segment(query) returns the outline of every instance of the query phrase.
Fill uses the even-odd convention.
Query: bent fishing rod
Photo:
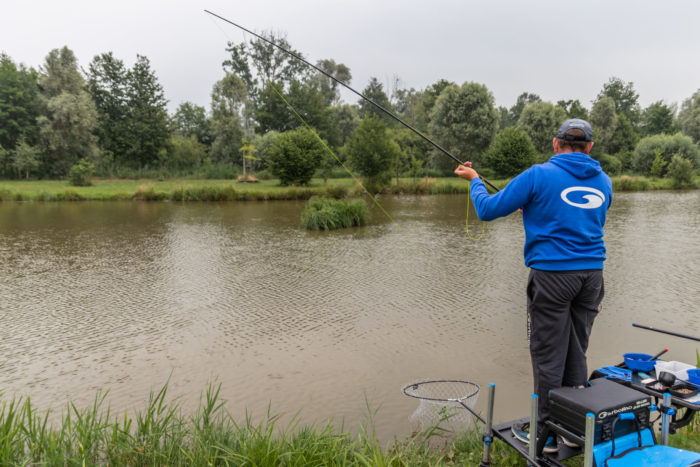
[[[291,56],[336,82],[371,104],[416,134],[456,162],[461,165],[466,165],[461,161],[455,156],[437,143],[384,107],[333,76],[319,67],[309,62],[301,56],[254,32],[230,20],[208,10],[204,9],[205,12],[248,33],[265,42],[275,47]],[[480,175],[481,180],[498,193],[499,189]]]

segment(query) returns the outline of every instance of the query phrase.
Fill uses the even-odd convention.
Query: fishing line
[[[363,190],[370,198],[383,214],[388,218],[390,222],[396,225],[404,236],[408,237],[407,233],[393,217],[388,212],[377,199],[364,185],[340,159],[335,153],[318,134],[313,127],[311,127],[295,108],[291,104],[271,81],[267,81],[268,84],[282,100],[292,111],[307,129],[313,133],[325,149]],[[433,262],[425,251],[417,244],[409,240],[408,242],[425,258],[426,262],[430,265],[445,279],[447,275],[438,265]],[[219,28],[227,39],[232,43],[231,39],[223,29]]]
[[[325,76],[349,90],[374,106],[419,136],[459,164],[464,165],[459,159],[434,141],[390,111],[374,101],[315,65],[306,60],[301,56],[250,30],[219,15],[205,9],[204,11],[209,14],[236,27],[246,33],[248,33],[269,44],[281,50],[319,72]],[[374,196],[367,190],[344,164],[336,156],[325,143],[286,100],[272,83],[268,83],[308,128],[314,132],[324,146],[351,176],[370,196],[383,212],[391,219],[391,217],[378,202]],[[482,221],[482,232],[480,236],[475,238],[471,234],[468,227],[469,217],[470,183],[468,185],[468,194],[467,213],[465,222],[467,237],[473,241],[477,241],[484,237],[485,231],[485,222]],[[499,189],[480,175],[481,181],[498,193]],[[223,29],[219,28],[230,41],[232,42]]]

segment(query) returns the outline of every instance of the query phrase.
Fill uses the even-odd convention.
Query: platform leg
[[[661,444],[665,446],[668,445],[668,441],[670,425],[669,426],[670,418],[673,413],[668,411],[671,410],[671,394],[667,393],[664,393],[663,398],[661,410],[662,416],[661,439]]]
[[[595,419],[595,415],[592,413],[586,413],[585,430],[584,458],[583,467],[593,467],[594,463],[593,454],[594,441]]]
[[[483,433],[483,440],[484,444],[482,461],[479,467],[486,467],[490,466],[490,448],[493,441],[493,435],[492,430],[494,406],[495,390],[495,384],[490,382],[489,389],[487,407],[486,422]]]
[[[536,394],[532,394],[531,411],[530,417],[529,456],[532,460],[537,458],[537,450],[536,448],[537,444],[538,422],[537,423],[538,415],[538,397]]]

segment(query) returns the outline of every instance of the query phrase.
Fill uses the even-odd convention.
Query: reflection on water
[[[12,203],[0,205],[0,320],[0,391],[29,395],[41,407],[61,410],[67,400],[86,405],[99,389],[108,389],[113,411],[143,409],[149,393],[170,379],[170,395],[177,396],[185,409],[193,407],[208,382],[219,381],[230,412],[242,417],[246,411],[299,414],[303,421],[343,420],[351,428],[366,415],[365,398],[379,411],[376,421],[379,434],[386,440],[405,434],[416,402],[399,393],[402,385],[428,376],[497,384],[496,417],[500,420],[527,414],[531,380],[525,329],[525,284],[527,271],[522,262],[523,232],[518,214],[489,223],[484,239],[472,243],[464,232],[466,201],[462,195],[381,199],[397,223],[389,223],[377,212],[372,226],[334,233],[309,233],[297,227],[303,202],[200,204],[152,203]],[[616,194],[607,229],[606,299],[592,336],[589,360],[592,367],[614,363],[627,351],[653,352],[669,346],[669,358],[694,362],[695,344],[630,327],[633,321],[700,335],[697,307],[700,302],[700,193]],[[470,229],[481,230],[477,220]]]

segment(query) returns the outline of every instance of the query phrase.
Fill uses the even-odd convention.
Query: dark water
[[[366,403],[378,411],[374,421],[382,440],[404,435],[416,403],[399,392],[405,384],[425,378],[467,379],[483,385],[496,382],[496,419],[527,415],[531,380],[525,328],[525,284],[527,272],[522,260],[523,233],[518,213],[488,224],[484,239],[473,242],[465,234],[466,197],[458,196],[384,198],[380,201],[397,222],[391,224],[377,211],[370,227],[331,233],[309,233],[297,227],[303,202],[200,204],[150,203],[0,203],[0,391],[31,396],[36,405],[61,412],[68,400],[87,407],[98,390],[109,390],[108,398],[114,411],[144,409],[149,392],[170,381],[169,394],[187,410],[193,408],[209,382],[220,382],[229,409],[234,415],[276,413],[299,416],[302,422],[322,422],[331,418],[351,429],[368,414]],[[625,351],[654,352],[669,346],[668,358],[695,363],[695,343],[630,327],[634,321],[700,336],[700,191],[680,193],[637,193],[616,195],[607,226],[606,298],[593,332],[589,354],[590,368],[617,363]],[[482,226],[473,216],[470,230],[477,236]],[[486,398],[483,394],[477,407],[482,410]]]

